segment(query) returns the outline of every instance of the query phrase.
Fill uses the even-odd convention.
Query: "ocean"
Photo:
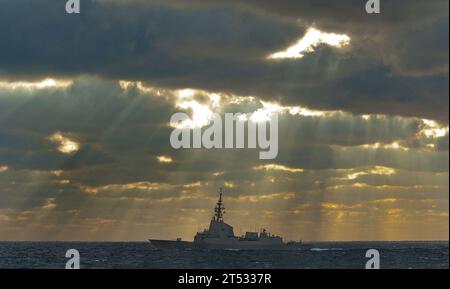
[[[80,253],[80,268],[111,268],[162,269],[166,268],[177,269],[207,269],[211,268],[224,269],[278,269],[283,268],[298,269],[323,269],[346,268],[353,269],[364,268],[366,263],[369,259],[364,256],[368,249],[377,249],[380,255],[380,269],[403,268],[449,268],[449,241],[409,241],[407,242],[337,242],[315,243],[310,247],[294,251],[200,250],[155,250],[146,242],[0,242],[0,268],[59,268],[64,269],[68,260],[65,256],[67,249],[76,249]]]

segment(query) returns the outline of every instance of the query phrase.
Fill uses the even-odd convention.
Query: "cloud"
[[[444,37],[448,34],[448,1],[443,0],[433,1],[425,1],[417,0],[409,1],[407,6],[400,0],[393,0],[383,4],[382,12],[376,18],[366,14],[364,7],[365,3],[356,2],[352,0],[336,1],[289,0],[283,1],[283,5],[269,1],[250,0],[241,2],[235,5],[247,6],[252,9],[261,11],[297,21],[306,26],[316,25],[319,29],[340,31],[349,35],[358,49],[363,50],[373,56],[382,58],[385,63],[393,67],[397,73],[415,75],[441,73],[448,73],[448,37]],[[181,3],[176,0],[172,2]],[[204,3],[209,1],[198,1]]]
[[[344,46],[349,44],[350,38],[346,35],[340,35],[332,33],[324,33],[314,28],[310,28],[303,37],[295,44],[287,48],[286,50],[277,52],[271,54],[266,58],[271,59],[300,58],[303,57],[305,52],[313,52],[315,47],[321,44],[326,44],[331,46],[340,47]]]
[[[70,154],[75,152],[79,150],[79,148],[80,144],[74,141],[69,138],[62,135],[61,132],[56,132],[51,135],[47,138],[51,141],[58,144],[58,151],[65,154]]]
[[[137,181],[153,174],[156,179],[168,173],[164,170],[152,171],[145,170],[132,175],[126,174],[119,176],[131,166],[139,171],[151,164],[157,165],[159,156],[169,156],[178,163],[178,169],[194,172],[200,170],[223,171],[222,166],[239,169],[241,163],[243,167],[253,167],[254,155],[238,151],[223,151],[224,155],[239,156],[239,162],[235,163],[215,157],[216,151],[173,151],[168,143],[172,128],[168,125],[171,114],[182,108],[178,107],[180,91],[154,87],[120,86],[118,82],[83,77],[75,80],[69,87],[29,91],[11,89],[0,93],[0,109],[3,127],[0,131],[0,153],[4,165],[20,168],[44,168],[49,170],[87,168],[94,166],[104,167],[117,161],[125,165],[109,169],[116,172],[118,180],[129,176],[127,181]],[[309,169],[307,168],[347,167],[347,164],[332,161],[341,150],[347,149],[350,154],[359,152],[377,155],[377,159],[362,158],[366,165],[386,165],[400,168],[407,161],[396,158],[389,159],[389,155],[396,153],[396,148],[410,150],[413,158],[415,150],[419,152],[418,158],[423,154],[434,155],[433,151],[438,150],[445,154],[445,140],[448,136],[429,138],[427,134],[439,132],[446,127],[436,122],[419,119],[384,115],[357,116],[341,111],[315,111],[304,107],[286,106],[262,101],[257,98],[221,94],[219,107],[213,92],[192,90],[189,101],[195,101],[211,111],[219,113],[240,111],[251,116],[258,113],[264,115],[275,111],[280,114],[279,129],[280,165],[287,167]],[[67,155],[55,149],[62,146],[63,140],[79,144],[78,150]],[[209,158],[209,164],[200,160],[198,168],[190,168],[190,157]],[[52,143],[48,138],[56,132],[58,143]],[[436,163],[430,167],[446,168],[441,164]],[[186,107],[186,112],[193,115]],[[435,144],[431,149],[428,144]]]
[[[55,200],[54,198],[50,198],[48,199],[47,199],[45,203],[42,207],[42,209],[52,209],[56,208],[57,205],[55,204]]]
[[[253,169],[258,170],[267,170],[282,171],[286,172],[295,173],[303,172],[304,170],[300,168],[293,168],[281,165],[273,164],[268,164],[266,165],[261,165],[253,167]]]
[[[155,158],[159,161],[157,162],[164,163],[172,163],[173,161],[173,159],[169,156],[165,156],[161,155],[163,156],[158,156]]]
[[[39,1],[20,0],[4,3],[9,9],[2,9],[0,28],[15,26],[14,33],[10,30],[0,31],[6,44],[2,46],[0,64],[2,78],[28,79],[45,78],[51,75],[66,78],[81,74],[93,74],[112,79],[141,80],[153,86],[173,88],[193,88],[244,95],[256,95],[267,100],[280,100],[285,104],[306,105],[313,109],[350,111],[357,114],[378,113],[428,118],[448,123],[448,112],[445,108],[448,103],[448,1],[433,1],[427,4],[417,0],[403,6],[399,1],[389,1],[379,18],[370,17],[352,1],[326,3],[319,5],[313,1],[286,1],[282,6],[265,1],[247,1],[243,4],[235,3],[197,1],[188,9],[179,1],[145,3],[141,1],[85,1],[81,17],[69,17],[60,11],[64,3],[56,4],[51,1]],[[308,29],[315,26],[325,33],[347,34],[351,39],[351,45],[343,51],[321,45],[300,59],[287,59],[275,63],[266,59],[267,55],[284,49],[307,34]],[[19,14],[28,20],[15,23]]]

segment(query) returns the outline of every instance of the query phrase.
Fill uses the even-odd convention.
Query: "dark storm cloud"
[[[402,0],[393,0],[382,2],[381,14],[375,15],[367,15],[364,8],[366,1],[362,0],[342,0],[338,1],[320,0],[283,0],[281,6],[279,1],[261,0],[227,1],[207,1],[199,0],[194,2],[200,5],[217,5],[221,3],[227,5],[235,5],[297,21],[306,26],[315,26],[321,29],[349,34],[357,48],[381,57],[387,64],[392,65],[397,72],[407,74],[430,74],[442,72],[448,72],[448,1],[444,0],[427,1],[419,0],[411,0],[406,3]],[[171,2],[177,5],[186,5],[186,1],[172,0]],[[132,0],[128,2],[145,2]]]
[[[98,73],[130,79],[141,78],[181,78],[190,70],[209,69],[206,65],[210,60],[214,65],[221,61],[239,61],[243,58],[260,59],[266,52],[280,48],[280,44],[303,33],[302,29],[273,18],[266,18],[247,12],[240,12],[231,8],[223,10],[204,9],[198,10],[182,10],[156,5],[142,7],[133,5],[101,5],[93,1],[84,1],[84,13],[75,18],[59,12],[64,11],[64,3],[56,4],[50,0],[38,1],[21,0],[14,3],[4,1],[1,18],[5,44],[1,51],[8,55],[1,59],[2,70],[8,74],[38,74],[45,75],[53,73]],[[15,23],[13,31],[5,28],[14,22],[16,15],[27,15],[28,20]]]
[[[424,117],[448,123],[448,1],[414,1],[404,5],[398,1],[386,2],[381,15],[366,15],[361,1],[286,1],[282,4],[268,1],[221,2],[193,1],[191,7],[176,0],[169,3],[157,1],[83,1],[83,12],[79,15],[65,15],[63,3],[21,0],[1,2],[0,23],[3,44],[0,49],[0,72],[4,78],[33,78],[53,75],[66,77],[84,73],[119,79],[142,80],[154,85],[169,87],[193,87],[244,94],[256,95],[266,99],[276,99],[289,104],[303,104],[322,109],[340,109],[357,113],[383,113]],[[297,60],[267,61],[266,55],[285,48],[303,36],[306,28],[313,25],[328,32],[346,33],[352,38],[351,47],[339,51],[324,47]],[[15,21],[20,16],[25,21]]]

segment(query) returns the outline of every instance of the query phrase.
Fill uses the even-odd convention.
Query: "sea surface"
[[[380,254],[380,268],[449,268],[449,241],[427,241],[415,242],[360,242],[314,243],[310,247],[294,251],[206,250],[154,250],[149,243],[145,242],[0,242],[0,268],[64,268],[68,258],[65,257],[67,249],[75,249],[79,250],[81,268],[178,268],[182,269],[195,268],[255,269],[286,268],[363,268],[368,260],[365,256],[367,249],[377,249]]]

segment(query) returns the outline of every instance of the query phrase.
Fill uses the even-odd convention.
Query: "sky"
[[[0,1],[0,240],[144,240],[151,238],[192,240],[195,233],[208,226],[220,187],[224,188],[225,220],[240,234],[264,227],[287,240],[449,240],[449,1],[443,0],[381,1],[381,14],[366,14],[363,0],[287,0],[283,1],[249,0],[238,1],[176,0],[81,0],[81,14],[66,14],[65,1],[43,0]],[[196,125],[207,128],[214,113],[238,112],[261,118],[277,113],[279,120],[278,156],[273,159],[261,160],[256,149],[175,149],[170,145],[171,117],[176,112],[186,112]]]

